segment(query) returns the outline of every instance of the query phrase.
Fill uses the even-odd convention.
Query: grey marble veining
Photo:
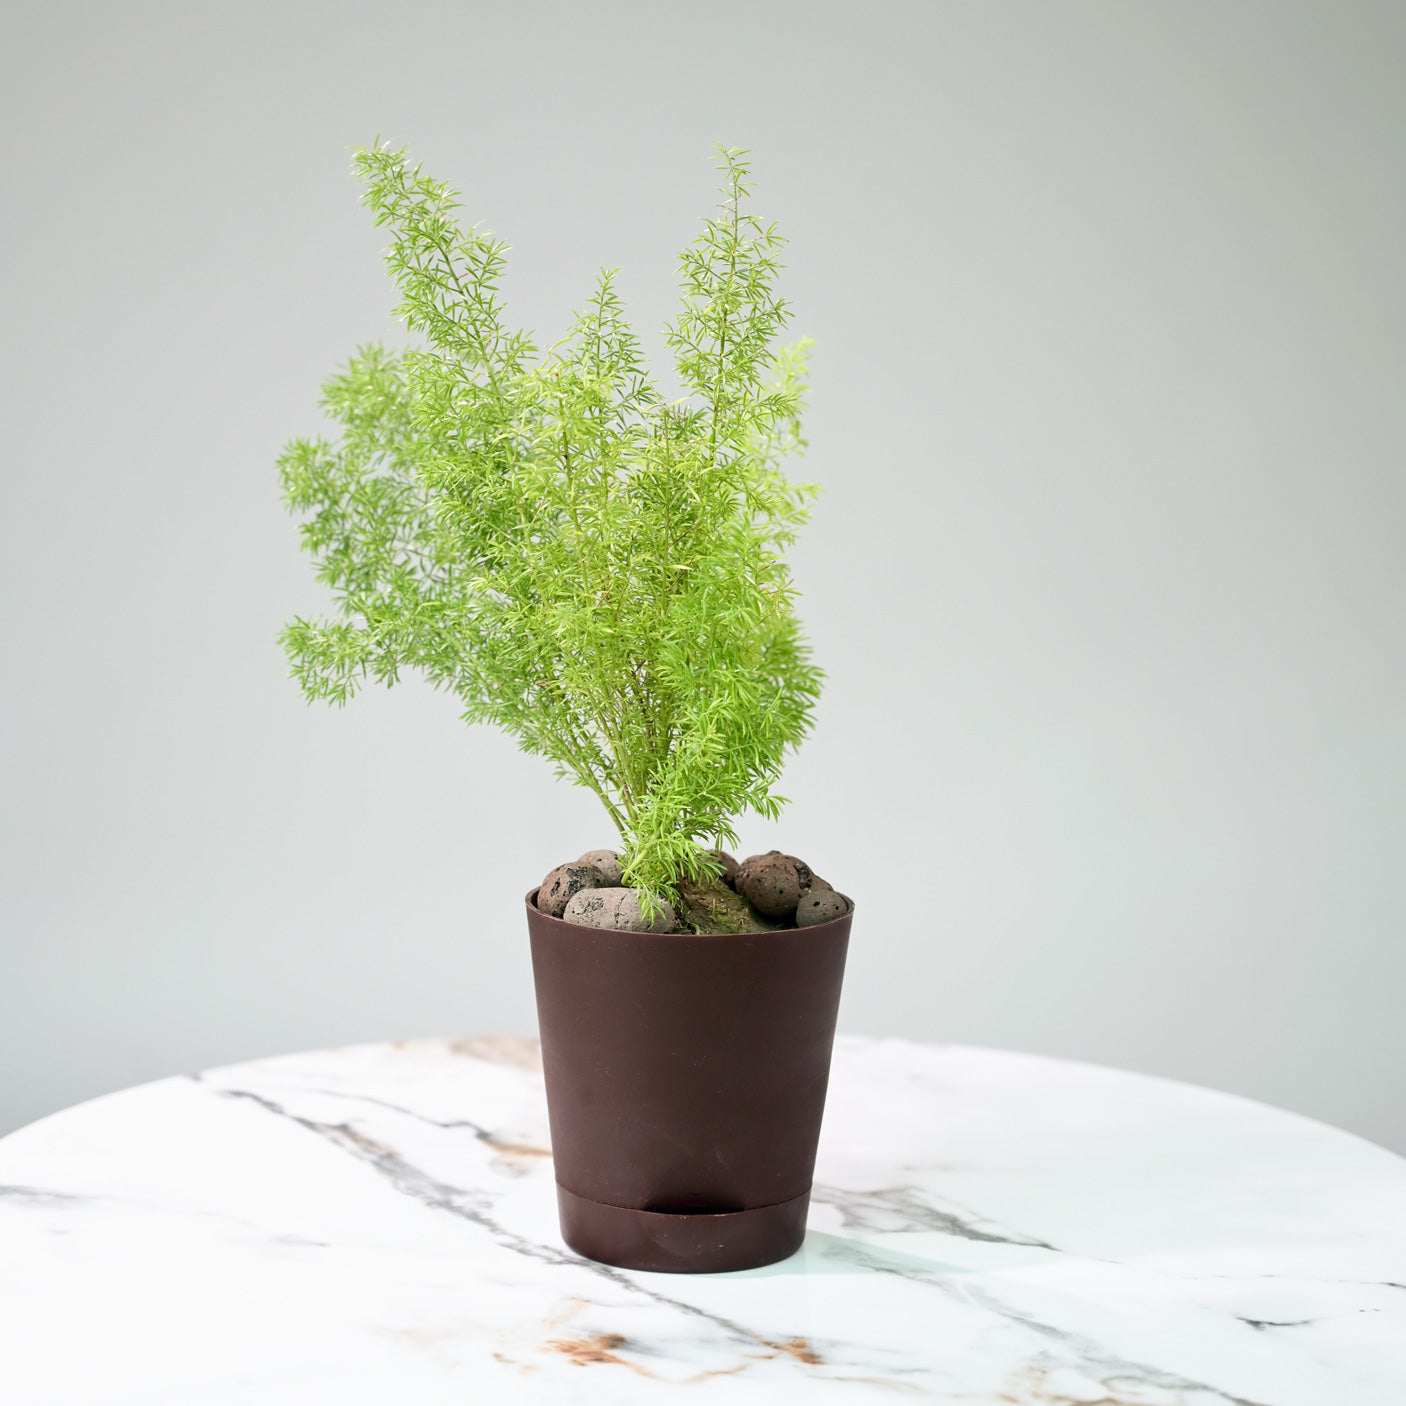
[[[0,1141],[0,1402],[22,1406],[377,1403],[656,1401],[666,1397],[734,1403],[920,1400],[1029,1406],[1402,1406],[1406,1401],[1406,1162],[1342,1132],[1230,1096],[1099,1068],[987,1050],[844,1038],[838,1044],[807,1242],[796,1258],[761,1270],[704,1277],[627,1272],[581,1260],[559,1240],[536,1047],[523,1040],[418,1041],[290,1056],[147,1085],[60,1114]]]

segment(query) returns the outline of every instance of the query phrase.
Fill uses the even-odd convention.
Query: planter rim
[[[548,915],[537,907],[535,899],[540,889],[539,885],[533,887],[525,896],[525,907],[539,920],[563,929],[597,934],[608,933],[616,937],[647,938],[652,942],[708,942],[741,938],[762,938],[798,932],[822,933],[852,919],[856,906],[853,900],[842,894],[850,904],[848,911],[825,923],[814,924],[807,927],[781,928],[757,932],[704,934],[678,932],[661,934],[601,928],[569,922]]]

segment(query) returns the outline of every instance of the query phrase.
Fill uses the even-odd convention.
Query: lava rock
[[[599,849],[583,853],[575,863],[595,865],[604,876],[604,887],[620,887],[622,880],[622,866],[620,856],[614,851],[607,849]]]
[[[810,867],[803,861],[792,855],[781,856],[796,868],[800,893],[804,894],[812,886],[814,875]]]
[[[570,900],[581,891],[607,887],[606,876],[596,864],[579,862],[563,865],[547,874],[539,888],[536,902],[539,910],[555,918],[561,918]]]
[[[738,862],[730,853],[715,849],[704,853],[722,868],[722,872],[720,876],[721,882],[731,889],[736,890],[736,878],[739,868]]]
[[[831,921],[850,911],[850,902],[843,896],[828,888],[821,890],[813,889],[799,899],[795,914],[796,927],[808,927]]]
[[[754,856],[738,868],[737,889],[761,914],[772,918],[785,918],[794,913],[800,896],[800,885],[795,863],[789,857],[774,851],[762,856]]]
[[[752,855],[740,862],[737,873],[734,877],[736,890],[741,891],[741,886],[755,867],[763,862],[780,856],[780,851],[773,850],[762,854]]]
[[[622,887],[595,887],[578,891],[566,904],[563,915],[565,921],[607,930],[662,934],[672,932],[678,923],[672,904],[660,899],[652,922],[646,919],[642,911],[638,890]]]

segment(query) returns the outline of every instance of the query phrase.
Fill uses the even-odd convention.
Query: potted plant
[[[783,557],[815,489],[789,481],[780,464],[799,449],[806,343],[777,345],[789,311],[776,291],[780,235],[749,213],[746,153],[718,149],[726,202],[681,256],[683,307],[667,331],[683,393],[671,399],[657,387],[607,271],[565,338],[540,357],[527,335],[506,327],[498,287],[506,246],[455,221],[456,194],[386,145],[357,150],[353,164],[376,222],[392,231],[387,263],[402,296],[396,312],[422,342],[401,353],[366,345],[325,385],[324,406],[341,428],[340,441],[295,440],[279,459],[285,498],[338,606],[336,619],[292,622],[281,637],[305,697],[343,704],[367,679],[392,685],[407,667],[459,697],[465,721],[494,723],[600,799],[619,833],[619,850],[594,850],[550,873],[526,898],[564,1238],[583,1254],[630,1267],[692,1271],[751,1267],[793,1253],[802,1237],[853,905],[799,860],[772,851],[738,866],[720,846],[736,844],[734,821],[744,810],[775,818],[784,802],[774,792],[784,755],[807,732],[821,680],[795,619],[793,586]]]

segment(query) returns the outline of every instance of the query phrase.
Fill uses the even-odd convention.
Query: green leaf
[[[385,145],[358,150],[353,163],[375,222],[391,232],[386,262],[399,291],[398,315],[424,342],[401,353],[366,345],[324,387],[324,405],[341,438],[290,442],[278,465],[285,500],[336,606],[333,620],[292,622],[280,637],[305,697],[343,705],[367,680],[391,685],[409,668],[457,696],[466,722],[495,724],[601,799],[622,837],[627,877],[651,899],[708,870],[703,848],[736,841],[734,819],[746,809],[773,818],[784,802],[772,791],[786,754],[808,732],[821,681],[794,615],[795,590],[782,557],[816,490],[787,480],[781,464],[800,449],[808,342],[778,343],[790,311],[776,292],[781,236],[747,212],[747,153],[719,149],[725,204],[680,257],[682,309],[665,334],[688,395],[670,404],[660,395],[608,270],[563,337],[538,361],[529,336],[506,328],[499,290],[507,246],[457,222],[458,194]]]

